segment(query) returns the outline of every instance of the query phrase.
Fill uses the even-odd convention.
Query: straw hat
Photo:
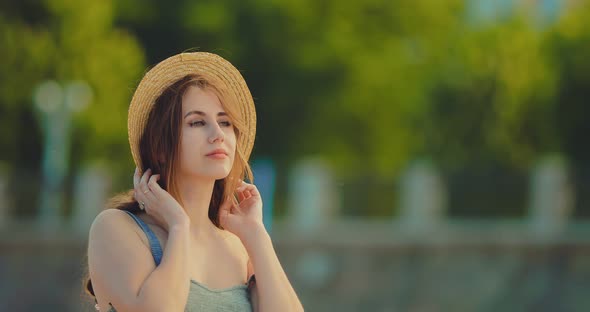
[[[256,114],[253,99],[244,79],[238,70],[228,61],[217,55],[204,52],[191,52],[178,54],[168,58],[158,64],[146,73],[136,89],[128,110],[128,131],[130,147],[134,161],[138,168],[143,171],[140,155],[139,144],[147,122],[149,114],[157,99],[167,87],[188,75],[193,74],[201,75],[216,87],[225,98],[241,103],[239,113],[243,119],[245,128],[239,140],[239,145],[242,153],[247,160],[252,150],[255,137],[256,125]]]

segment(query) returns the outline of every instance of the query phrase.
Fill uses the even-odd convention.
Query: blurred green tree
[[[130,33],[113,27],[114,10],[111,1],[93,1],[83,2],[67,0],[48,0],[34,6],[29,2],[5,4],[0,15],[0,28],[3,33],[0,52],[3,59],[0,70],[0,98],[2,113],[0,149],[11,152],[2,155],[3,160],[18,163],[29,150],[40,150],[30,145],[40,145],[39,134],[29,130],[38,128],[29,122],[24,126],[19,124],[25,118],[29,121],[34,113],[32,105],[32,89],[44,79],[54,79],[61,83],[76,80],[86,80],[93,89],[94,97],[88,108],[77,115],[75,121],[75,160],[88,160],[105,159],[115,164],[127,158],[128,150],[125,139],[127,106],[136,80],[140,77],[144,66],[144,57],[140,46]],[[33,9],[36,16],[35,21],[28,20]],[[24,129],[15,133],[14,129]],[[37,139],[30,140],[31,135]]]
[[[131,162],[125,134],[128,102],[135,84],[144,67],[144,56],[138,41],[128,32],[114,27],[114,13],[112,1],[96,1],[48,0],[44,1],[1,2],[0,9],[0,56],[3,60],[0,64],[0,151],[0,162],[8,162],[12,168],[11,189],[15,195],[14,202],[17,215],[34,215],[39,189],[39,171],[43,138],[32,101],[32,91],[42,81],[48,79],[56,80],[63,85],[69,81],[80,80],[86,81],[92,88],[94,98],[87,108],[74,116],[72,128],[71,171],[84,164],[99,161],[116,168],[128,168]]]
[[[37,165],[40,137],[32,113],[30,94],[34,84],[51,77],[60,81],[83,79],[89,81],[97,96],[90,107],[76,118],[75,149],[74,159],[77,163],[101,158],[125,173],[132,168],[126,140],[126,107],[145,65],[152,65],[173,54],[190,49],[216,52],[234,63],[246,78],[257,103],[259,133],[253,156],[269,156],[283,164],[307,155],[322,155],[334,163],[340,176],[395,176],[413,159],[427,157],[445,170],[474,166],[497,167],[524,173],[542,153],[563,153],[578,162],[587,161],[590,150],[582,141],[587,128],[586,101],[590,79],[586,56],[590,46],[589,9],[583,4],[566,6],[548,23],[540,23],[532,4],[507,8],[494,18],[482,20],[473,17],[468,2],[461,0],[439,1],[328,1],[294,0],[145,1],[135,0],[78,2],[71,0],[47,0],[40,3],[30,0],[0,4],[0,54],[4,60],[0,65],[0,139],[1,159],[16,164]]]

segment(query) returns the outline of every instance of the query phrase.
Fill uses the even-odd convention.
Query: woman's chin
[[[229,174],[229,170],[209,170],[211,171],[203,172],[193,172],[187,175],[186,177],[190,179],[192,179],[196,178],[200,180],[218,180],[226,178]]]
[[[212,178],[215,180],[220,180],[226,178],[229,174],[229,170],[225,170],[217,172],[212,172],[210,176]]]

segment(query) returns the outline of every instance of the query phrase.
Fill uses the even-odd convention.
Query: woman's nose
[[[215,143],[216,141],[223,142],[224,142],[224,135],[223,131],[219,125],[218,124],[214,124],[212,127],[212,132],[210,136],[209,137],[209,143]]]

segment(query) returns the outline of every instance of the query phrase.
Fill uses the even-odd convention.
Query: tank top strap
[[[138,217],[129,211],[123,210],[132,217],[141,228],[146,235],[148,239],[150,246],[151,252],[157,267],[160,264],[163,254],[161,246],[156,236],[146,223]]]

